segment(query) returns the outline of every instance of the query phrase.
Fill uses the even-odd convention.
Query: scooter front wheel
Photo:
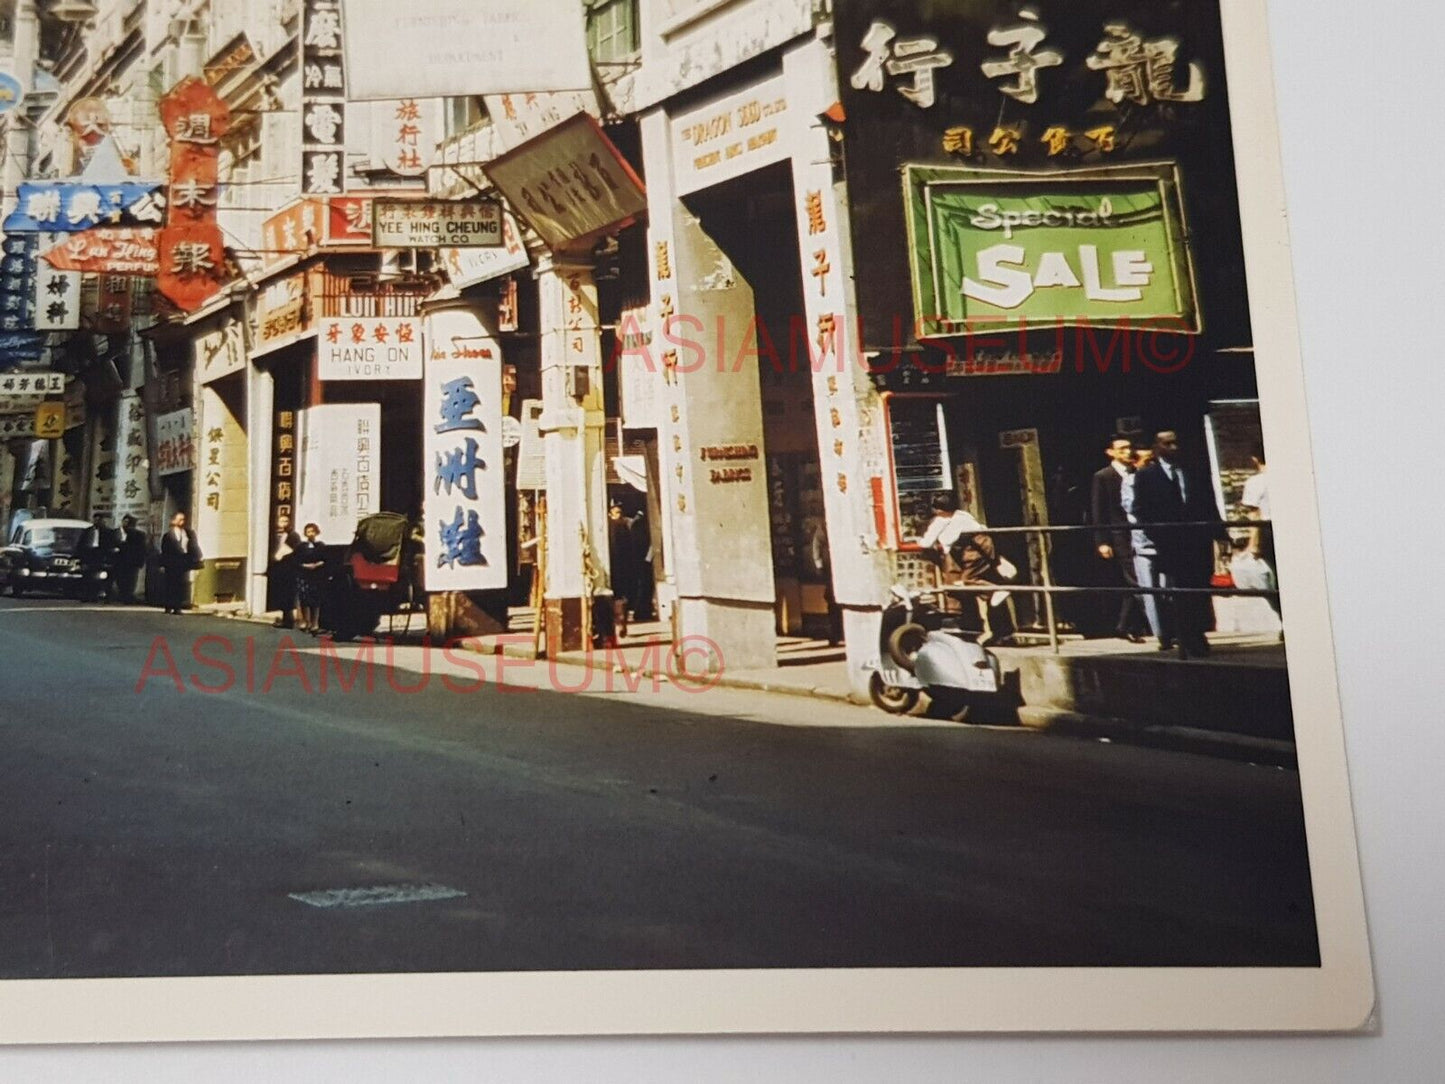
[[[875,671],[871,676],[869,684],[870,699],[875,706],[890,714],[900,715],[907,714],[916,706],[920,697],[920,690],[888,684],[881,673]]]

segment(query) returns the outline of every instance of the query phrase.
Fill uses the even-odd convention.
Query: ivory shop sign
[[[422,201],[373,199],[373,244],[379,248],[437,248],[500,247],[503,243],[502,211],[499,202],[492,200],[457,201]]]
[[[628,223],[646,210],[646,195],[641,181],[592,116],[579,113],[517,148],[495,159],[486,170],[491,181],[551,249],[562,249]]]
[[[911,260],[917,325],[925,335],[979,334],[991,322],[1019,328],[1082,324],[1189,332],[1199,330],[1177,178],[1172,167],[1111,167],[1045,176],[1010,176],[994,171],[909,166],[905,171]]]
[[[427,563],[424,583],[428,591],[463,591],[505,588],[508,574],[503,456],[502,369],[499,349],[472,312],[458,309],[432,313],[428,318],[423,415],[425,486],[424,507]]]
[[[319,379],[323,381],[363,380],[416,380],[423,376],[421,319],[417,317],[348,317],[322,319],[318,327],[317,358]]]
[[[453,285],[460,289],[529,267],[529,259],[514,216],[508,212],[502,212],[502,245],[498,247],[442,248],[438,249],[438,257]]]

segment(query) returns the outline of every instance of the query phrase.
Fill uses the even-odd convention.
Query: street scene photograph
[[[0,988],[11,980],[752,969],[1321,969],[1324,908],[1303,733],[1335,733],[1300,711],[1300,665],[1334,665],[1314,601],[1313,523],[1272,515],[1271,488],[1298,420],[1270,398],[1297,359],[1268,345],[1248,248],[1220,0],[407,0],[11,0],[0,5],[0,794]]]

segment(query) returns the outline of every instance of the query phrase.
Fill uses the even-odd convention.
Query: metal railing
[[[1058,596],[1077,595],[1139,596],[1146,595],[1169,596],[1250,597],[1279,598],[1279,589],[1265,589],[1209,586],[1203,587],[1165,587],[1086,585],[1061,585],[1054,582],[1051,564],[1050,535],[1084,532],[1094,535],[1173,530],[1210,531],[1270,528],[1272,521],[1264,519],[1245,519],[1104,525],[1092,524],[983,527],[967,534],[992,536],[1009,535],[1037,536],[1039,546],[1041,583],[995,582],[962,584],[938,584],[924,591],[944,594],[991,595],[999,592],[1037,596],[1041,600],[1051,652],[1058,654],[1060,650],[1058,622],[1054,600]],[[1211,536],[1210,545],[1221,546],[1223,542]]]

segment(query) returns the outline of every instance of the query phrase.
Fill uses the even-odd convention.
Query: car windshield
[[[33,529],[31,536],[31,546],[38,549],[44,548],[67,553],[74,552],[77,548],[85,528],[79,527],[45,527]]]

